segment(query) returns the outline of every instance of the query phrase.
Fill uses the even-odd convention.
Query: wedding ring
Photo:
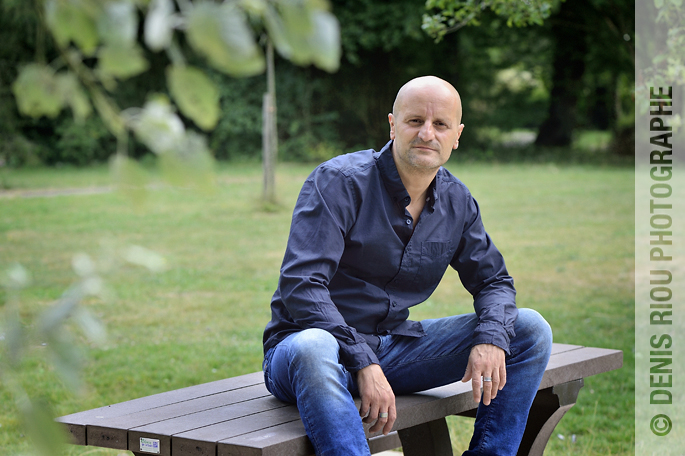
[[[388,413],[387,412],[385,413],[380,413],[379,416],[381,418],[386,418],[388,417]]]
[[[492,382],[492,377],[483,377],[483,381],[486,382]]]

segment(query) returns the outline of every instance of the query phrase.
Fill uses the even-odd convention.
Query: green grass
[[[217,193],[207,196],[176,189],[151,190],[145,207],[137,209],[120,193],[32,198],[0,198],[0,270],[18,261],[32,274],[32,285],[22,292],[22,315],[26,320],[56,299],[75,278],[70,265],[73,254],[83,252],[97,256],[103,242],[119,246],[141,245],[165,255],[170,268],[156,275],[128,265],[106,276],[113,300],[89,299],[85,304],[107,324],[108,336],[105,346],[92,347],[83,375],[88,386],[83,394],[73,395],[61,385],[38,345],[26,356],[21,382],[30,393],[50,399],[57,416],[194,384],[256,371],[261,368],[261,334],[269,315],[268,303],[276,285],[293,206],[300,185],[312,167],[307,165],[280,165],[277,181],[280,205],[266,209],[259,201],[261,174],[257,164],[221,165]],[[629,168],[535,165],[450,164],[450,169],[468,185],[482,207],[485,226],[504,255],[517,287],[519,306],[536,308],[551,322],[557,342],[623,349],[624,369],[587,379],[578,402],[559,424],[545,454],[554,455],[632,454],[634,445],[633,314],[633,172]],[[105,167],[86,169],[50,169],[4,170],[4,182],[14,190],[48,187],[102,186],[110,184]],[[456,274],[449,272],[433,297],[412,312],[412,318],[419,319],[472,310],[470,298],[461,288]],[[7,455],[27,454],[30,450],[7,391],[0,387],[0,446]],[[472,420],[450,419],[456,453],[467,445]],[[69,455],[117,455],[122,452],[71,447]]]

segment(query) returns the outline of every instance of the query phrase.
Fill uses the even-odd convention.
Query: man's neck
[[[433,181],[437,173],[438,169],[430,170],[421,170],[412,168],[408,169],[403,168],[398,162],[398,160],[395,160],[398,172],[404,186],[409,194],[410,198],[414,201],[420,200],[421,201],[425,200],[426,194],[429,187]]]

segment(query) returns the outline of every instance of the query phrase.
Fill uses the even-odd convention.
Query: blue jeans
[[[318,456],[348,455],[370,455],[359,412],[353,398],[358,395],[355,374],[347,371],[340,362],[338,342],[330,333],[317,329],[308,329],[291,335],[267,352],[263,365],[266,385],[270,392],[280,400],[296,404],[308,435]],[[507,383],[488,407],[480,404],[474,426],[474,433],[468,450],[462,455],[516,455],[524,431],[529,410],[538,388],[551,353],[552,335],[549,325],[538,312],[528,309],[520,309],[515,326],[516,335],[510,342],[511,355],[506,357]],[[379,362],[395,394],[400,395],[424,390],[459,381],[464,375],[470,352],[472,335],[477,323],[476,314],[466,314],[438,319],[421,321],[427,336],[419,338],[400,336],[382,336],[378,352]]]

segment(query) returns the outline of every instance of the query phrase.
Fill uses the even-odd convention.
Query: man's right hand
[[[372,433],[382,430],[385,436],[391,431],[396,419],[395,396],[381,368],[378,364],[371,364],[357,372],[357,382],[361,399],[360,415],[365,423],[375,423],[368,431]]]

